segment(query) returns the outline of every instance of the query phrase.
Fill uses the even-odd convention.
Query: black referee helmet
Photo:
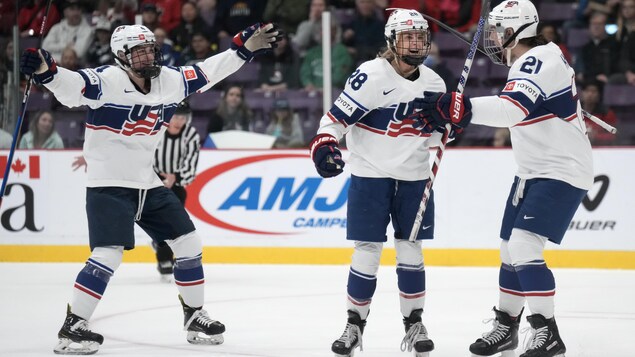
[[[185,99],[178,104],[176,109],[175,114],[179,114],[184,115],[193,113],[190,107],[188,102]]]

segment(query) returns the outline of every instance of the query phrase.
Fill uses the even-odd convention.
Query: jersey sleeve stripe
[[[385,135],[385,131],[373,128],[364,124],[358,122],[354,125],[362,129],[364,129],[380,135]]]
[[[102,97],[101,83],[101,79],[93,73],[92,76],[97,79],[96,83],[90,79],[88,75],[82,70],[77,71],[81,76],[85,82],[85,86],[83,90],[83,97],[94,100],[98,100]]]
[[[339,123],[343,125],[344,127],[348,127],[348,124],[343,120],[338,120],[330,111],[326,113],[327,117],[333,121],[335,123]]]
[[[358,102],[353,98],[346,93],[347,92],[342,92],[342,95],[346,96],[349,99],[354,103],[362,110],[366,112],[370,111],[364,106]]]
[[[507,95],[500,95],[499,97],[502,99],[508,100],[509,101],[523,111],[523,112],[525,116],[529,115],[529,110],[518,101],[511,97]]]

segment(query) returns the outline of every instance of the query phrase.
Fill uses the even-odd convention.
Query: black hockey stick
[[[9,153],[8,158],[3,177],[2,184],[0,187],[0,207],[1,207],[5,192],[12,164],[14,153],[16,149],[18,136],[21,130],[22,123],[26,112],[29,95],[33,80],[33,73],[29,77],[26,85],[21,108],[20,113],[17,119],[16,126],[13,135],[12,144]],[[47,20],[52,0],[48,0],[46,10],[41,25],[39,35],[39,42],[41,47],[44,30]]]
[[[468,39],[461,33],[453,28],[434,18],[428,15],[424,14],[421,15],[425,18],[425,19],[434,23],[441,27],[468,45],[471,46],[472,42]],[[485,55],[487,55],[487,54],[482,47],[477,45],[477,51]]]
[[[427,183],[417,212],[415,218],[412,229],[410,233],[409,240],[414,242],[419,232],[421,225],[427,206],[431,190],[433,184],[439,168],[451,130],[451,124],[447,123],[439,147],[436,152],[435,159],[431,171],[430,178]],[[477,29],[470,45],[470,47],[456,91],[458,93],[462,93],[464,89],[478,46],[479,41],[489,13],[490,0],[484,0],[482,4],[480,16]]]

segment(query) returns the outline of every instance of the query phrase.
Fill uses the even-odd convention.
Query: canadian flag
[[[29,155],[28,159],[28,163],[23,162],[20,158],[16,159],[11,166],[11,168],[15,174],[19,175],[23,173],[28,166],[28,173],[30,179],[40,179],[40,159],[39,155]],[[4,175],[5,170],[8,163],[8,156],[4,155],[0,155],[0,171]]]

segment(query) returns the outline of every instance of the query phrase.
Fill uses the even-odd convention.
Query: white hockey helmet
[[[386,10],[394,10],[390,15],[386,23],[384,32],[385,38],[388,48],[392,50],[396,56],[406,63],[413,66],[417,66],[423,63],[428,54],[430,47],[430,33],[428,23],[420,13],[416,10],[395,8]],[[423,54],[412,55],[403,55],[399,56],[396,51],[397,45],[398,34],[405,31],[422,31],[425,37],[425,41],[423,50]]]
[[[535,37],[537,34],[537,28],[539,20],[538,14],[536,9],[532,2],[527,0],[506,0],[497,6],[490,12],[484,34],[484,49],[492,61],[497,64],[503,64],[511,67],[511,51],[517,44],[520,39]]]
[[[111,37],[110,46],[115,58],[116,63],[128,71],[132,71],[141,77],[148,79],[155,78],[160,74],[162,58],[161,52],[156,42],[154,33],[145,26],[141,25],[124,25],[116,28]],[[153,64],[144,66],[141,68],[133,68],[132,64],[136,60],[132,58],[132,49],[138,46],[146,46],[148,45],[153,46],[155,56]],[[121,51],[127,60],[123,60],[119,55]]]

